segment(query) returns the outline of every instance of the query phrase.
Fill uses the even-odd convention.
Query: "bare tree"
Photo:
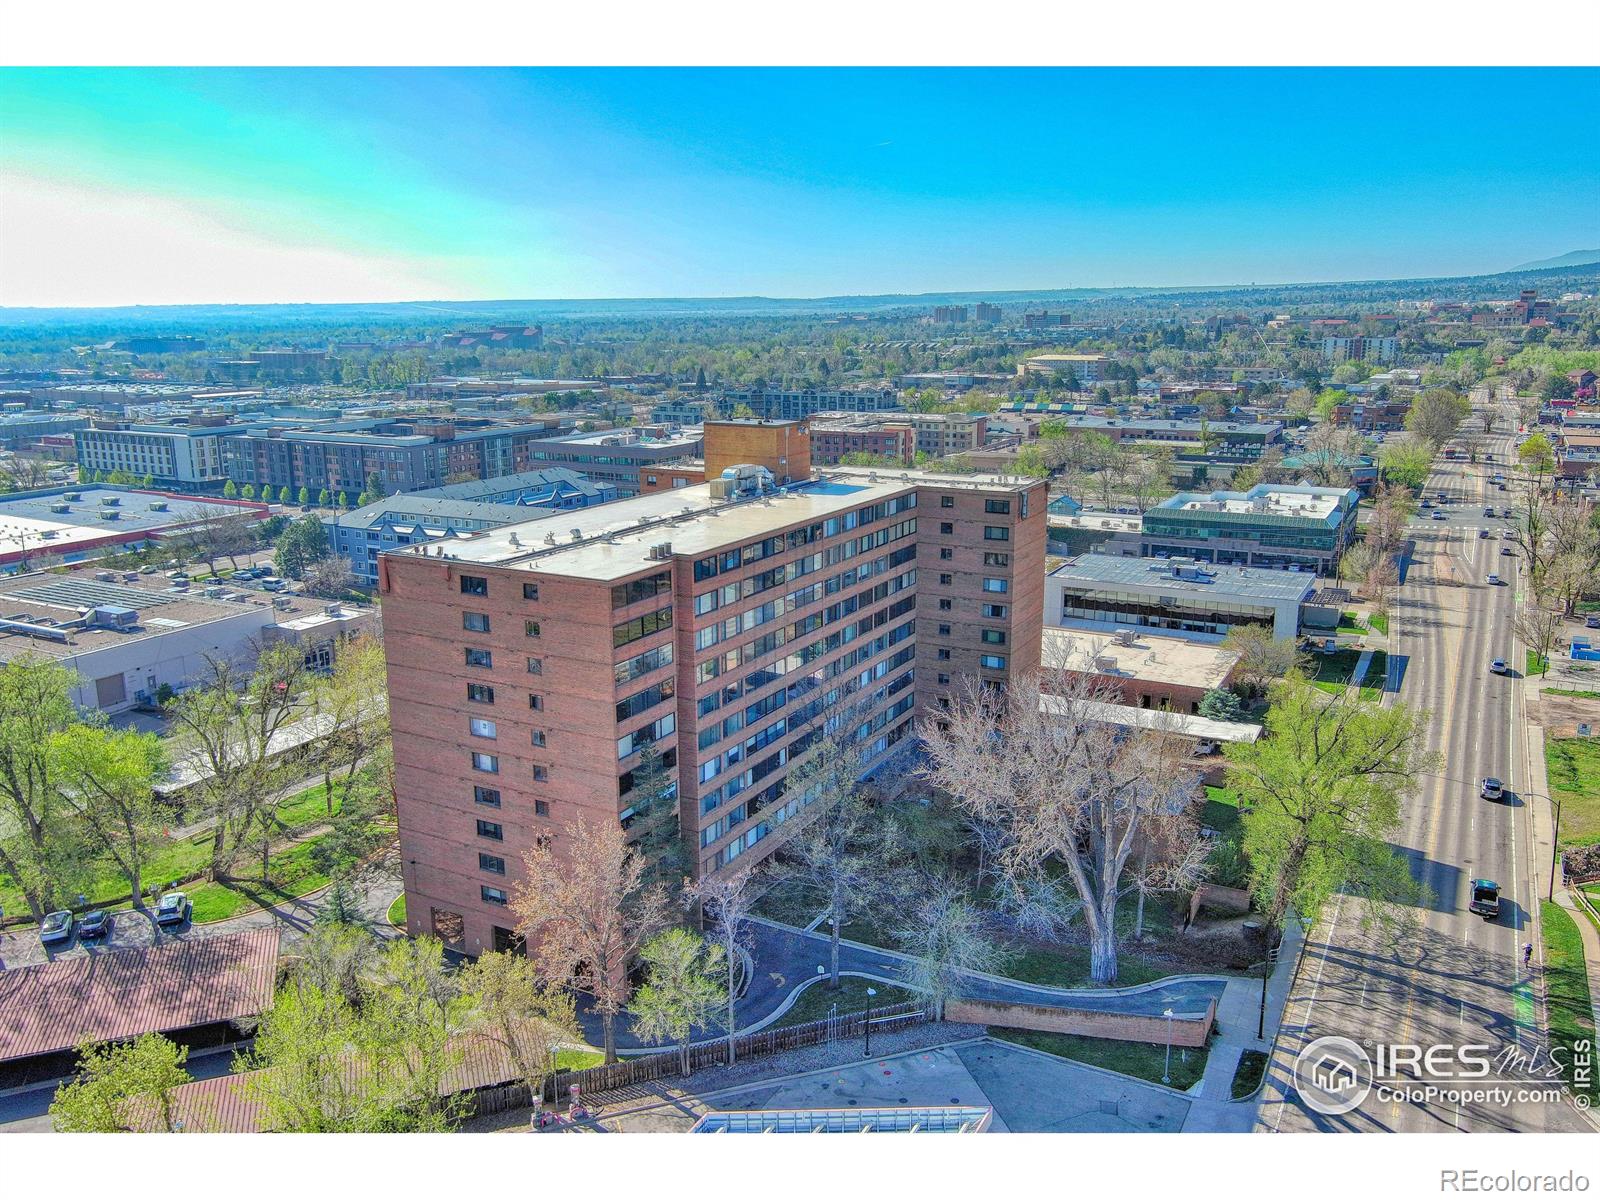
[[[369,764],[390,739],[385,655],[381,640],[367,633],[341,645],[330,677],[320,683],[317,700],[320,713],[330,723],[322,760],[326,808],[331,816],[333,810],[333,775],[336,770],[344,771],[343,785],[347,792],[361,768]]]
[[[1314,427],[1307,436],[1304,451],[1299,457],[1304,475],[1308,482],[1322,486],[1348,486],[1352,476],[1351,468],[1357,463],[1367,444],[1363,435],[1358,431],[1325,422]]]
[[[354,581],[354,576],[348,560],[341,554],[332,554],[324,558],[308,563],[304,569],[303,576],[304,588],[307,594],[337,600],[349,591]]]
[[[1543,664],[1540,675],[1547,673],[1549,659],[1559,637],[1563,624],[1562,613],[1547,610],[1534,599],[1515,616],[1513,627],[1516,636],[1529,647]]]
[[[1275,638],[1271,629],[1261,625],[1240,625],[1231,628],[1221,644],[1240,655],[1234,676],[1241,687],[1252,694],[1259,694],[1273,681],[1281,678],[1300,663],[1300,655],[1292,638]]]
[[[1107,723],[1098,705],[1116,698],[1086,676],[1055,667],[1015,681],[1002,697],[971,687],[948,715],[919,727],[929,758],[928,776],[977,814],[1004,826],[1008,841],[1001,854],[1000,869],[1021,888],[1035,887],[1052,863],[1063,866],[1075,892],[1089,933],[1092,979],[1098,983],[1114,983],[1118,970],[1117,908],[1120,898],[1135,885],[1128,872],[1130,861],[1158,823],[1174,817],[1195,797],[1195,774],[1173,738],[1163,732],[1131,730]]]
[[[969,903],[962,888],[948,881],[934,881],[919,901],[903,912],[904,921],[896,930],[896,940],[912,960],[903,977],[910,988],[926,997],[936,1019],[942,1019],[946,1001],[958,993],[963,976],[969,973],[996,973],[1003,964],[1003,956],[985,929],[981,913]]]
[[[687,885],[685,894],[690,904],[699,904],[716,923],[715,937],[723,952],[727,975],[726,998],[727,1063],[731,1066],[735,1061],[735,1005],[740,974],[746,969],[743,964],[748,961],[747,926],[755,901],[760,896],[762,871],[744,866],[721,875],[708,875]]]
[[[525,881],[516,888],[511,904],[520,931],[535,948],[533,958],[546,978],[565,983],[591,996],[602,1020],[606,1062],[616,1062],[615,1020],[633,994],[628,971],[643,945],[668,923],[666,896],[661,889],[639,888],[645,861],[628,843],[619,822],[580,820],[567,826],[562,834],[563,852],[558,855],[553,840],[542,840],[524,854]]]
[[[877,825],[860,792],[861,754],[847,734],[835,731],[818,737],[809,756],[789,774],[785,795],[799,797],[804,808],[795,818],[799,829],[784,845],[786,859],[776,873],[803,883],[824,897],[830,928],[830,989],[839,987],[839,946],[843,925],[870,906],[885,884],[886,865],[882,839],[874,836]],[[835,730],[852,730],[856,722],[843,717]]]

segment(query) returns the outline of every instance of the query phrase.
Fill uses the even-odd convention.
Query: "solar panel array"
[[[117,606],[138,610],[170,603],[173,597],[136,588],[86,579],[62,579],[7,591],[7,595],[17,598],[76,608],[91,608],[103,606]]]

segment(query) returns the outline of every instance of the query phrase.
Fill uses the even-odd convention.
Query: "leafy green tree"
[[[1435,448],[1421,436],[1391,437],[1382,447],[1379,454],[1380,469],[1386,483],[1415,490],[1423,486],[1431,472]]]
[[[690,868],[684,844],[679,811],[677,781],[666,767],[658,747],[652,742],[644,747],[632,772],[632,789],[629,795],[629,805],[634,811],[626,826],[634,837],[634,847],[644,860],[645,866],[640,887],[663,887],[671,897],[681,885]]]
[[[248,483],[240,490],[240,494],[243,499],[252,501],[256,499],[257,494],[255,485]]]
[[[1407,431],[1430,442],[1436,448],[1442,446],[1456,435],[1461,425],[1471,414],[1471,400],[1466,394],[1449,388],[1429,388],[1413,399],[1405,424]]]
[[[506,1052],[536,1103],[554,1066],[557,1053],[563,1043],[579,1043],[584,1039],[577,1023],[574,999],[569,992],[541,981],[534,963],[522,953],[486,952],[462,971],[460,990],[474,1020],[469,1026],[469,1036],[490,1042]]]
[[[332,502],[332,497],[328,488],[322,488],[318,495],[317,502],[320,507],[326,508],[331,506]]]
[[[299,490],[297,497],[298,503],[302,506],[310,505],[310,493],[308,487],[302,486]]]
[[[225,499],[237,499],[239,496],[239,489],[233,480],[229,479],[224,486],[222,494]]]
[[[755,419],[757,415],[753,409],[748,404],[741,402],[734,407],[731,415],[732,419]]]
[[[1272,928],[1279,928],[1290,909],[1313,920],[1329,897],[1343,890],[1379,903],[1417,898],[1406,861],[1388,843],[1401,824],[1401,806],[1414,795],[1419,779],[1438,764],[1424,746],[1428,714],[1401,704],[1388,708],[1327,696],[1296,671],[1274,686],[1261,740],[1227,746],[1227,782],[1244,811],[1245,847],[1250,863],[1251,890]]]
[[[86,832],[87,840],[113,860],[125,875],[136,904],[141,903],[143,871],[166,842],[165,829],[171,814],[155,798],[155,787],[165,779],[169,763],[157,735],[79,723],[55,734],[50,748],[60,786]]]
[[[340,491],[337,496],[337,505],[342,508],[347,508],[351,507],[346,491]]]
[[[49,1109],[54,1129],[61,1132],[110,1133],[154,1129],[173,1133],[179,1127],[173,1092],[192,1080],[184,1066],[188,1050],[155,1033],[148,1033],[129,1043],[86,1044],[79,1047],[78,1075],[59,1086]]]
[[[288,485],[284,485],[279,489],[278,496],[278,503],[287,505],[292,502],[292,497]]]
[[[716,1019],[727,998],[723,979],[723,947],[679,926],[658,934],[642,947],[639,957],[645,971],[645,980],[629,1007],[637,1035],[648,1041],[678,1043],[682,1073],[688,1074],[690,1041],[694,1028],[703,1028]]]
[[[0,666],[0,870],[15,883],[35,921],[60,904],[82,874],[85,859],[81,828],[64,796],[52,747],[57,736],[79,724],[71,693],[78,676],[53,661],[28,653]]]
[[[1530,435],[1516,451],[1519,462],[1529,474],[1541,479],[1555,470],[1555,453],[1549,437],[1542,431]]]

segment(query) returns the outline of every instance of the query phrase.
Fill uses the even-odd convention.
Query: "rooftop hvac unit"
[[[108,495],[101,497],[100,503],[105,507],[115,507],[120,505],[120,497],[113,495]]]
[[[62,499],[69,502],[76,501],[80,501],[82,497],[81,492],[75,491],[70,491],[63,493]]]
[[[1117,662],[1114,657],[1107,655],[1096,655],[1093,661],[1094,668],[1098,671],[1105,672],[1114,671],[1117,666]]]
[[[113,508],[108,509],[103,509],[97,514],[99,519],[110,521],[120,519],[120,510]]]
[[[570,531],[571,540],[576,541],[581,540],[583,535],[581,528],[574,527]]]
[[[1116,630],[1114,636],[1117,643],[1124,646],[1132,646],[1136,643],[1137,634],[1135,630],[1126,628]]]
[[[293,602],[291,598],[282,596],[277,596],[272,601],[272,607],[281,610],[292,608]]]
[[[101,582],[114,582],[116,577],[114,572],[102,570],[94,573],[94,580]]]
[[[650,548],[648,556],[651,560],[660,561],[670,559],[672,554],[672,544],[667,542],[653,544]]]
[[[135,626],[138,621],[138,614],[136,610],[120,606],[102,605],[93,609],[89,617],[89,623],[103,628],[126,629]]]
[[[163,512],[168,510],[168,502],[165,500],[155,500],[150,502],[148,506],[151,511],[161,511]]]
[[[50,512],[58,514],[66,514],[72,511],[70,505],[63,503],[55,503],[50,506]]]
[[[40,537],[44,540],[52,540],[58,536],[58,530],[48,529],[40,531]]]

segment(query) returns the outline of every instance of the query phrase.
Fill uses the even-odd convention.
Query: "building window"
[[[545,731],[540,729],[535,729],[531,731],[531,745],[538,747],[543,747],[547,744]]]
[[[494,691],[493,686],[469,683],[467,687],[467,698],[469,702],[481,704],[494,704]]]
[[[505,860],[500,857],[480,852],[478,856],[479,868],[483,871],[503,876],[506,872]]]
[[[946,673],[940,672],[936,674],[937,683],[942,686],[946,686],[950,684],[951,680],[951,676]]]
[[[951,657],[951,651],[947,648],[939,648],[936,652],[936,656],[939,661],[949,661]]]
[[[985,552],[983,560],[985,566],[989,566],[1004,567],[1009,566],[1009,554],[1000,552]]]
[[[462,594],[478,596],[487,596],[487,578],[464,575],[460,577],[460,590]]]
[[[949,495],[941,495],[940,500],[940,507],[945,508],[954,508],[954,497]]]
[[[1009,589],[1008,581],[1002,578],[985,577],[982,586],[983,592],[996,593],[1006,593]]]
[[[478,718],[474,718],[469,721],[469,729],[472,736],[491,739],[497,738],[497,728],[496,723],[490,720]]]
[[[646,481],[648,486],[655,486],[657,483],[657,476],[653,474],[647,474]]]
[[[951,635],[951,626],[948,624],[939,624],[937,629],[939,636],[945,636],[947,637]]]
[[[542,659],[535,657],[528,657],[526,661],[527,665],[527,672],[534,675],[542,674]]]
[[[550,810],[548,802],[544,800],[536,799],[534,803],[534,808],[536,816],[549,816]]]
[[[985,509],[986,513],[995,514],[1009,514],[1011,510],[1011,502],[1007,499],[987,499],[985,502]]]
[[[985,526],[984,533],[985,540],[996,541],[1009,541],[1009,528],[1001,526]]]
[[[1002,604],[986,603],[982,605],[982,615],[987,618],[994,619],[1005,619],[1007,612],[1007,606]]]
[[[479,752],[473,752],[471,756],[473,769],[485,773],[498,773],[499,769],[497,756]]]
[[[543,702],[543,698],[541,694],[529,693],[529,706],[532,711],[543,711],[544,706]]]
[[[492,667],[492,655],[489,650],[478,648],[466,648],[464,652],[465,658],[465,665],[469,667],[486,668]]]
[[[940,522],[940,533],[943,535],[952,535],[954,531],[953,522]]]
[[[502,889],[485,886],[480,886],[480,894],[484,903],[505,906],[508,902],[507,893]]]
[[[1006,659],[1004,656],[992,655],[984,655],[980,657],[980,665],[984,668],[996,670],[1004,670],[1006,666]]]
[[[469,631],[486,633],[490,631],[489,615],[475,612],[463,612],[463,628]]]
[[[474,786],[474,799],[476,803],[489,807],[497,808],[501,807],[501,792],[497,789],[479,786]]]
[[[477,836],[492,840],[503,841],[503,827],[498,823],[478,818],[476,822],[476,830]]]
[[[944,561],[949,561],[953,559],[953,549],[949,547],[941,547],[939,551],[939,558]]]
[[[532,777],[535,782],[544,782],[548,781],[548,767],[541,765],[534,765],[532,768]]]
[[[540,622],[533,620],[527,620],[525,623],[525,636],[532,638],[538,638],[541,634],[541,629]]]
[[[939,576],[939,582],[941,586],[953,586],[953,575],[948,573],[941,573]]]
[[[947,598],[940,598],[938,601],[938,607],[939,611],[944,612],[952,611],[953,607],[953,603],[951,599]]]
[[[1003,631],[990,629],[986,629],[981,632],[981,641],[986,644],[995,645],[1004,645],[1006,641],[1006,635]]]
[[[535,583],[524,583],[522,588],[524,600],[537,601],[539,598],[539,585]]]

